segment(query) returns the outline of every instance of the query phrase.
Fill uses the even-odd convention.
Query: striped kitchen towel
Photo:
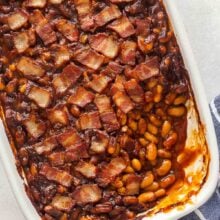
[[[194,212],[187,216],[181,219],[182,220],[220,220],[220,177],[219,179],[219,183],[215,193],[214,194],[210,200],[205,204]],[[220,95],[215,98],[212,101],[210,105],[210,107],[214,124],[217,137],[218,147],[219,145],[219,152],[220,150]]]

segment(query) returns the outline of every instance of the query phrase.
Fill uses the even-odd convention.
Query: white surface
[[[220,9],[220,0],[174,0],[178,7],[187,31],[188,36],[200,71],[202,76],[203,81],[207,95],[209,101],[216,95],[220,93],[220,73],[218,73],[220,69],[220,43],[216,40],[220,40],[220,17],[219,13]],[[8,220],[24,220],[24,217],[19,209],[15,199],[10,188],[5,174],[2,168],[2,165],[0,161],[0,213],[1,219]]]

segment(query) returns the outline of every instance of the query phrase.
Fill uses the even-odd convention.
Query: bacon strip
[[[39,138],[41,136],[45,133],[46,129],[46,127],[45,123],[37,118],[36,115],[32,114],[30,114],[28,118],[23,121],[23,123],[26,129],[31,136],[35,139]]]
[[[96,112],[83,113],[85,114],[80,115],[79,122],[80,126],[82,130],[91,129],[98,129],[102,127],[101,122],[100,124],[99,113],[95,111]]]
[[[126,38],[134,34],[135,34],[135,30],[132,24],[126,16],[122,16],[122,17],[114,21],[106,27],[108,27],[108,28],[113,30],[117,32],[122,38]]]
[[[98,177],[97,180],[102,186],[106,186],[114,180],[119,174],[123,172],[123,171],[126,167],[126,163],[123,158],[118,157],[117,158],[113,158],[110,162],[110,163],[105,166],[105,167],[100,170],[100,173],[98,173]]]
[[[126,91],[132,100],[137,103],[144,103],[144,90],[142,88],[135,79],[131,79],[131,80],[125,82],[124,84]]]
[[[112,81],[112,78],[106,75],[102,74],[100,74],[100,75],[96,77],[91,81],[87,84],[88,87],[92,89],[96,92],[101,93],[108,85],[108,83]]]
[[[58,209],[59,210],[67,212],[70,212],[74,205],[75,205],[75,201],[71,198],[67,196],[64,196],[58,195],[54,197],[51,204],[53,207]]]
[[[32,86],[28,95],[28,98],[34,101],[38,106],[42,108],[46,108],[50,105],[52,96],[50,92],[47,90],[36,86]]]
[[[158,59],[157,57],[153,57],[145,62],[138,65],[129,73],[133,78],[138,79],[141,81],[151,78],[151,77],[159,75],[159,64]]]
[[[117,42],[113,39],[113,36],[111,36],[105,33],[101,33],[94,35],[90,37],[90,41],[91,48],[92,48],[97,51],[101,53],[107,57],[112,59],[117,56],[119,48],[119,46]]]
[[[83,69],[76,65],[72,63],[70,64],[64,68],[61,74],[54,78],[52,82],[53,86],[54,87],[57,94],[61,94],[67,91],[67,89],[77,81],[81,75],[83,71]]]
[[[9,15],[7,19],[9,27],[11,28],[9,29],[15,30],[19,29],[26,24],[27,24],[28,20],[28,16],[26,12],[22,11],[18,11],[14,13]]]
[[[58,146],[58,144],[55,137],[51,137],[49,138],[48,138],[44,140],[43,141],[38,143],[34,145],[33,146],[33,147],[35,150],[39,155],[44,154],[46,154],[50,152],[56,147]]]
[[[120,125],[118,121],[115,113],[112,107],[111,106],[110,98],[105,95],[99,95],[95,98],[94,102],[96,105],[99,111],[101,120],[103,122],[103,126],[107,132],[111,132],[119,129],[120,127]]]
[[[79,172],[84,176],[87,178],[91,178],[92,179],[96,178],[97,171],[97,167],[94,165],[93,164],[82,161],[81,161],[76,165],[75,170]]]
[[[136,58],[136,54],[137,44],[135,42],[131,41],[126,41],[121,44],[121,51],[120,55],[121,61],[122,63],[130,65],[135,65]]]
[[[78,87],[75,93],[69,97],[68,102],[68,103],[78,105],[78,106],[83,108],[84,107],[89,103],[92,102],[95,96],[94,95],[92,92],[88,91],[83,87],[79,86],[81,87]]]
[[[95,21],[98,26],[102,26],[109,22],[110,21],[114,20],[115,19],[120,17],[121,16],[121,12],[116,5],[112,4],[110,6],[106,6],[102,11],[97,14],[94,18]]]
[[[77,28],[76,25],[65,19],[58,19],[58,21],[56,23],[56,27],[60,33],[61,32],[69,41],[73,42],[76,41],[78,41],[79,33]]]
[[[52,166],[60,166],[64,164],[65,162],[65,152],[53,152],[55,153],[51,153],[48,157],[49,160]]]
[[[63,125],[67,125],[69,123],[69,119],[68,115],[69,113],[67,107],[63,105],[59,105],[51,109],[48,109],[47,112],[47,116],[49,120],[52,124],[56,124],[58,123]]]
[[[99,54],[93,50],[88,48],[83,48],[75,52],[75,59],[82,64],[92,69],[96,70],[101,66],[104,61],[104,56]]]
[[[125,92],[119,91],[118,92],[117,91],[113,97],[113,100],[118,108],[120,108],[120,110],[127,114],[130,111],[134,108],[134,105],[130,98],[127,96]]]
[[[86,184],[88,185],[84,185],[77,187],[73,193],[73,197],[78,205],[83,205],[89,203],[94,203],[100,201],[102,197],[102,192],[100,188],[95,184]]]
[[[44,164],[41,168],[39,172],[40,174],[44,176],[49,180],[57,182],[62,185],[68,187],[70,187],[72,182],[73,178],[68,172],[61,170],[60,170],[56,168],[48,166],[50,165]]]
[[[45,73],[45,71],[41,66],[31,59],[27,57],[21,57],[17,64],[17,68],[25,77],[30,78],[42,77]]]
[[[28,49],[30,45],[29,41],[29,37],[27,33],[26,32],[22,32],[20,33],[16,33],[18,34],[14,35],[13,39],[16,50],[17,48],[18,53],[22,53]]]
[[[47,2],[47,0],[27,0],[27,4],[26,5],[27,7],[38,8],[44,8]]]
[[[104,153],[108,145],[108,138],[109,138],[107,134],[104,132],[100,131],[96,131],[95,136],[92,137],[91,142],[90,150],[95,153],[100,154]]]

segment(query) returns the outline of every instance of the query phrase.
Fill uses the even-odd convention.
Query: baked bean
[[[154,161],[156,159],[157,155],[157,148],[155,144],[153,143],[149,143],[151,144],[147,145],[146,154],[146,158],[150,161]]]
[[[178,137],[176,132],[171,132],[173,133],[169,134],[163,143],[163,146],[167,149],[169,149],[176,144]]]
[[[127,121],[127,115],[121,111],[119,109],[117,112],[117,115],[119,122],[121,125],[122,126],[126,125]]]
[[[164,138],[167,136],[171,129],[171,123],[170,122],[166,120],[166,122],[165,120],[162,126],[161,132],[161,136]]]
[[[143,193],[138,196],[138,199],[139,203],[145,203],[154,201],[156,198],[154,193],[152,192],[145,192],[147,193]]]
[[[115,188],[119,188],[123,187],[123,182],[118,178],[116,178],[116,179],[112,184]]]
[[[164,196],[166,193],[165,189],[160,189],[154,192],[156,197],[158,198]]]
[[[80,110],[76,105],[72,105],[70,108],[70,110],[71,114],[75,117],[79,117],[80,115]]]
[[[144,111],[148,113],[149,112],[150,112],[153,107],[153,103],[149,103],[144,107]]]
[[[136,121],[133,120],[129,118],[128,123],[129,128],[130,128],[134,131],[138,130],[137,129],[137,125],[138,126]]]
[[[158,143],[158,138],[152,134],[148,132],[147,133],[146,131],[144,135],[147,140],[153,143],[157,143],[156,144]]]
[[[151,171],[150,171],[148,172],[147,172],[144,178],[141,183],[141,188],[145,188],[149,186],[153,183],[154,179],[154,177]]]
[[[162,188],[166,188],[170,186],[175,182],[176,178],[174,174],[171,174],[165,177],[160,180],[160,185]]]
[[[159,183],[155,181],[151,184],[151,185],[145,188],[146,191],[155,191],[159,189]]]
[[[125,195],[126,193],[126,188],[124,187],[120,187],[122,188],[118,188],[118,190],[117,190],[120,195]]]
[[[3,79],[4,78],[0,76],[0,91],[3,91],[5,88],[5,83]]]
[[[148,132],[149,131],[151,134],[156,135],[157,135],[158,131],[158,128],[154,125],[150,123],[147,125]]]
[[[143,118],[139,118],[141,119],[138,121],[138,130],[140,134],[144,134],[146,132],[147,126],[146,122]]]
[[[147,83],[147,87],[150,89],[151,89],[157,85],[157,80],[155,79],[149,79],[151,80]]]
[[[173,103],[174,105],[178,105],[185,104],[186,100],[187,102],[187,97],[182,95],[180,96],[179,96],[175,99]]]
[[[170,116],[177,117],[181,117],[186,114],[186,108],[184,106],[180,106],[178,107],[172,107],[168,108],[168,111],[167,111]]]
[[[145,101],[148,103],[153,101],[154,97],[153,92],[149,91],[145,92]]]
[[[139,141],[142,146],[146,146],[148,143],[148,141],[144,138],[139,138]]]
[[[137,159],[133,159],[131,162],[132,166],[136,171],[140,171],[142,167],[141,162]]]
[[[134,173],[135,171],[134,170],[131,166],[127,166],[125,170],[124,171],[124,172],[129,173]]]
[[[168,94],[165,99],[165,103],[168,105],[171,105],[174,101],[177,95],[175,95],[177,94],[172,92]]]
[[[172,165],[171,161],[167,159],[163,160],[163,161],[159,168],[158,167],[156,171],[159,176],[163,176],[167,174],[170,170]]]
[[[160,127],[162,123],[155,115],[150,115],[149,119],[151,123],[158,127]]]
[[[124,197],[123,198],[123,203],[126,205],[133,205],[138,203],[138,201],[137,197],[133,196],[126,196]]]
[[[36,164],[32,163],[30,169],[31,174],[34,176],[38,173],[37,166]]]
[[[159,149],[157,152],[158,156],[161,158],[163,158],[168,159],[172,157],[171,153],[168,151],[164,149]]]

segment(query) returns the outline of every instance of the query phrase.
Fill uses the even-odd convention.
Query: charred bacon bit
[[[45,89],[35,86],[33,86],[33,88],[32,86],[28,95],[28,98],[34,101],[38,106],[42,108],[46,108],[50,105],[52,96],[51,97],[51,93]]]
[[[113,36],[111,36],[105,33],[100,33],[95,35],[94,35],[90,37],[90,42],[91,48],[92,48],[97,51],[101,53],[107,57],[109,58],[113,58],[117,56],[119,48],[119,46],[117,42],[113,39]]]
[[[100,185],[105,186],[106,186],[114,180],[119,174],[123,172],[123,171],[126,167],[126,163],[123,158],[117,157],[119,158],[113,158],[110,162],[110,163],[106,165],[103,169],[100,170],[100,174],[99,172],[98,175],[97,181],[98,181]]]
[[[30,114],[28,118],[23,121],[23,123],[30,136],[34,138],[35,139],[39,138],[41,136],[45,133],[46,129],[46,127],[45,123],[37,118],[36,115],[32,114]]]
[[[101,12],[97,14],[94,18],[95,21],[98,26],[102,26],[109,22],[110,21],[111,21],[120,17],[121,16],[121,12],[117,6],[113,4],[109,5],[111,6],[106,6]]]
[[[27,4],[26,5],[27,7],[38,8],[44,8],[47,2],[47,0],[27,0]]]
[[[132,77],[140,80],[141,81],[151,78],[151,77],[159,75],[159,64],[158,59],[157,57],[153,57],[145,62],[138,65],[129,73]]]
[[[91,142],[90,150],[95,153],[100,154],[104,153],[105,152],[108,145],[108,138],[109,138],[107,134],[104,132],[100,131],[96,131],[95,136],[92,137]]]
[[[95,184],[86,184],[88,185],[84,185],[77,187],[73,193],[73,197],[78,205],[84,205],[88,203],[94,203],[100,201],[102,197],[102,192],[100,188]]]
[[[74,205],[75,205],[75,201],[71,198],[67,196],[64,196],[58,195],[54,197],[51,204],[53,207],[58,209],[59,210],[67,212],[70,212]]]
[[[112,78],[106,75],[102,74],[100,74],[100,75],[96,77],[91,81],[87,84],[88,87],[92,89],[96,92],[101,93],[108,85],[108,83],[112,81]]]
[[[143,103],[144,101],[144,92],[142,88],[135,79],[132,79],[128,81],[124,84],[126,91],[132,100],[137,103]]]
[[[80,126],[82,130],[91,129],[98,129],[102,127],[101,122],[100,124],[99,113],[95,111],[96,112],[83,113],[85,114],[80,115],[79,122]]]
[[[58,136],[57,141],[58,139],[58,141],[64,148],[69,149],[74,146],[81,146],[85,144],[83,140],[75,129],[74,129],[64,132]]]
[[[140,184],[141,178],[138,176],[134,174],[128,174],[126,177],[126,184],[125,182],[126,188],[126,195],[138,195],[140,190]]]
[[[17,68],[25,77],[30,78],[37,78],[42,77],[45,73],[44,69],[41,66],[31,59],[27,57],[21,57],[19,61],[18,60]]]
[[[28,16],[26,12],[22,11],[18,11],[14,13],[10,15],[9,15],[8,19],[7,19],[9,27],[11,28],[9,29],[16,30],[20,28],[26,24],[27,24],[28,20]]]
[[[52,166],[60,166],[64,164],[65,162],[65,152],[53,152],[55,153],[51,153],[48,157],[49,160]]]
[[[122,17],[114,21],[110,24],[107,27],[117,32],[122,38],[126,38],[134,34],[135,34],[135,30],[132,24],[126,16],[122,16]]]
[[[63,46],[56,46],[55,49],[55,63],[56,67],[60,67],[62,66],[70,60],[70,52],[66,46],[62,45]]]
[[[57,94],[61,94],[63,93],[72,85],[78,80],[81,75],[83,71],[83,69],[76,65],[72,63],[71,63],[63,69],[62,73],[55,78],[54,79],[52,82],[53,85]]]
[[[63,125],[67,125],[69,122],[68,111],[67,107],[62,105],[59,105],[57,106],[52,109],[48,109],[47,112],[47,116],[49,120],[52,124],[56,124],[58,123]]]
[[[90,163],[84,162],[85,161],[81,161],[76,165],[75,170],[79,172],[84,176],[87,178],[91,178],[92,179],[96,178],[97,170],[96,166]]]
[[[99,111],[101,120],[103,124],[103,126],[107,132],[111,132],[119,129],[120,127],[120,126],[115,113],[112,107],[111,108],[110,98],[105,95],[99,95],[95,98],[94,102],[96,105]]]
[[[134,105],[130,98],[127,96],[125,92],[118,91],[118,93],[117,91],[113,97],[113,100],[118,108],[120,108],[121,111],[127,114],[130,111],[134,108]]]
[[[49,180],[57,182],[62,185],[68,187],[70,187],[72,182],[73,178],[68,172],[61,170],[58,169],[50,166],[46,164],[43,164],[41,168],[39,173],[44,176]]]
[[[135,60],[136,62],[135,56],[136,58],[136,52],[137,44],[135,42],[131,41],[126,41],[121,44],[121,52],[120,54],[121,62],[125,64],[131,65],[135,65]]]
[[[128,3],[126,2],[131,2],[135,0],[109,0],[113,3],[126,3],[124,2]]]
[[[61,32],[69,41],[73,42],[78,40],[79,34],[78,30],[76,26],[76,25],[65,19],[59,19],[56,23],[56,27],[60,33]]]
[[[136,34],[139,36],[143,37],[147,37],[150,33],[151,24],[151,20],[149,18],[146,18],[142,19],[137,19],[135,20],[136,30]]]
[[[105,69],[101,71],[101,74],[111,76],[113,78],[115,78],[115,76],[121,73],[122,73],[123,69],[124,69],[123,66],[122,67],[119,63],[112,61],[113,62],[109,62],[109,63]]]
[[[82,48],[75,52],[75,59],[82,64],[92,69],[96,70],[101,66],[104,61],[104,56],[99,54],[93,50],[89,48]]]
[[[78,87],[75,93],[69,97],[68,102],[69,103],[73,104],[78,105],[78,106],[83,108],[84,107],[89,103],[93,101],[94,97],[94,94],[91,92],[87,90],[80,86],[81,87]]]
[[[58,146],[58,144],[55,137],[51,137],[49,138],[48,138],[41,142],[34,145],[33,146],[33,147],[35,150],[39,155],[44,154],[46,154],[52,151],[54,148]]]
[[[20,32],[22,33],[18,33],[13,37],[15,48],[17,49],[18,53],[22,53],[30,47],[28,46],[30,46],[28,33],[24,32]]]
[[[81,144],[75,145],[69,148],[65,155],[65,161],[69,162],[81,160],[79,159],[85,159],[89,158],[88,149],[88,147],[85,142],[82,141]]]

